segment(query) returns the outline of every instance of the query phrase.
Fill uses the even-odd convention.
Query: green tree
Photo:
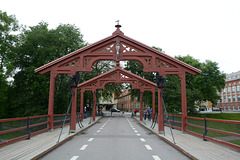
[[[14,110],[14,114],[10,114],[13,116],[38,115],[41,114],[47,114],[48,106],[49,85],[50,79],[49,73],[44,75],[39,75],[34,73],[35,69],[41,66],[65,55],[82,47],[86,45],[83,39],[83,37],[79,30],[76,26],[68,24],[63,24],[59,25],[56,29],[48,29],[48,24],[44,22],[40,22],[37,26],[29,27],[31,29],[25,29],[20,36],[20,43],[16,51],[18,55],[13,64],[21,70],[14,76],[14,82],[10,92],[11,92],[11,96],[9,98],[9,109]],[[55,113],[65,113],[68,101],[69,91],[69,87],[68,89],[70,79],[69,75],[60,75],[56,78],[55,91]]]
[[[198,75],[194,75],[186,74],[186,79],[187,99],[188,111],[193,114],[196,104],[200,104],[203,101],[209,100],[210,101],[214,104],[216,104],[217,100],[221,97],[217,94],[217,91],[221,91],[224,88],[225,84],[225,79],[226,75],[220,71],[217,63],[212,61],[208,60],[202,63],[192,57],[188,55],[189,56],[180,56],[174,57],[192,66],[201,70],[202,70],[202,73]]]
[[[225,74],[220,71],[217,63],[212,61],[208,60],[202,63],[192,57],[188,55],[189,56],[176,56],[175,58],[203,71],[200,75],[194,75],[186,74],[186,86],[187,98],[188,112],[193,113],[195,108],[196,104],[200,104],[203,101],[210,100],[214,105],[220,97],[218,96],[217,91],[221,91],[225,85]],[[166,107],[169,113],[175,113],[181,112],[181,83],[179,77],[176,75],[166,75],[165,80],[166,83],[165,102]],[[140,76],[155,83],[156,83],[155,76],[153,73],[143,73],[143,66],[139,62],[135,61],[128,61],[125,69],[131,71],[131,72]],[[143,101],[148,104],[152,105],[152,94],[144,92]],[[137,96],[139,101],[139,90],[130,90],[133,98]],[[162,51],[162,49],[157,47],[152,47],[158,50]]]
[[[16,67],[12,64],[13,59],[16,55],[15,53],[15,49],[17,41],[17,37],[16,33],[19,29],[18,22],[15,17],[14,15],[7,15],[7,13],[0,10],[0,118],[6,118],[7,113],[8,97],[8,91],[10,83],[8,82],[7,78],[11,77],[12,73],[12,71],[14,71]]]
[[[19,30],[19,27],[18,22],[15,16],[13,15],[7,15],[7,13],[0,10],[0,74],[3,74],[4,70],[5,67],[6,69],[6,70],[5,74],[9,75],[15,68],[12,63],[12,60],[15,55],[16,57],[15,51],[14,53],[17,41],[17,35],[14,33]]]

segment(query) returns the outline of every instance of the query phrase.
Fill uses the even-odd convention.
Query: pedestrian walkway
[[[82,123],[84,127],[80,128],[78,124],[76,124],[76,132],[74,133],[70,133],[69,135],[69,125],[65,126],[63,129],[60,141],[57,143],[59,136],[61,128],[56,129],[49,131],[43,133],[32,137],[31,138],[30,140],[23,140],[7,146],[0,148],[0,160],[27,160],[32,159],[40,154],[48,151],[76,135],[76,134],[89,127],[98,121],[101,117],[96,117],[96,121],[89,124],[90,120],[90,118],[84,119]]]
[[[161,138],[170,143],[177,148],[190,155],[194,158],[201,160],[240,160],[240,152],[236,150],[221,145],[210,141],[204,141],[200,138],[186,133],[181,133],[183,132],[175,129],[172,129],[174,137],[176,144],[173,144],[173,141],[170,129],[169,127],[164,127],[165,133],[165,137],[163,134],[159,134],[158,132],[158,128],[157,123],[154,129],[149,128],[151,127],[152,122],[148,120],[141,122],[139,120],[139,116],[134,118],[140,122],[141,126],[142,125],[146,128],[152,131]]]

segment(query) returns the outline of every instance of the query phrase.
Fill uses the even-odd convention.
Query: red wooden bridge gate
[[[80,110],[83,115],[83,93],[87,90],[91,90],[94,94],[97,89],[103,89],[106,83],[130,83],[133,89],[140,89],[140,98],[142,98],[142,94],[145,90],[149,90],[155,93],[155,90],[158,89],[158,128],[159,132],[163,131],[163,109],[160,95],[160,91],[155,84],[147,80],[122,69],[119,66],[119,62],[127,60],[139,61],[143,66],[143,72],[159,72],[163,76],[170,74],[178,75],[181,81],[181,93],[182,115],[182,131],[186,130],[187,107],[186,96],[186,91],[185,74],[188,73],[193,75],[200,74],[201,71],[181,61],[171,57],[162,52],[152,48],[124,35],[124,34],[120,29],[121,25],[115,25],[117,29],[112,35],[104,39],[80,49],[66,55],[47,64],[36,69],[35,72],[39,74],[44,74],[51,71],[50,78],[50,84],[49,99],[48,114],[49,118],[48,125],[49,129],[53,129],[54,101],[55,78],[60,74],[68,74],[73,75],[77,72],[91,72],[94,63],[101,60],[109,60],[116,61],[116,68],[104,74],[94,78],[81,84],[76,88],[74,90],[75,94],[73,98],[72,107],[71,130],[75,131],[77,94],[77,90],[81,88],[81,101]],[[93,120],[95,119],[96,99],[94,99],[93,116]],[[153,104],[155,104],[155,94],[153,94]],[[140,111],[140,120],[142,120],[142,114]],[[142,109],[142,103],[139,108]]]

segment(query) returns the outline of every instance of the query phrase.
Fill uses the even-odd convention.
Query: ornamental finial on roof
[[[119,23],[119,20],[116,20],[118,21],[114,21],[118,24],[114,26],[118,29],[114,32],[113,31],[113,35],[120,34],[124,35],[124,33],[120,30],[121,26]]]
[[[114,21],[118,24],[114,26],[117,28],[120,28],[122,26],[120,25],[119,24],[120,20],[116,20],[118,21]]]

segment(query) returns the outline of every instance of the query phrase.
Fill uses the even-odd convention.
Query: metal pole
[[[26,139],[30,139],[30,134],[29,127],[29,123],[30,119],[29,121],[29,116],[27,116],[27,126],[26,130],[28,135],[28,138]]]
[[[207,122],[205,117],[204,120],[204,129],[203,140],[206,141],[208,140],[204,138],[206,137],[205,136],[207,135]]]

